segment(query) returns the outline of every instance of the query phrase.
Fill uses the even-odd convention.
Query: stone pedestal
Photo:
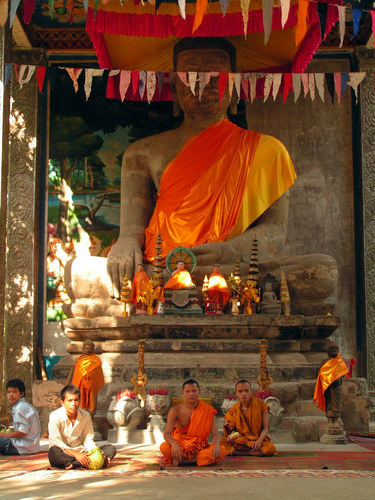
[[[156,441],[154,439],[153,434],[150,429],[140,429],[130,430],[125,427],[120,427],[108,430],[108,439],[111,443],[124,444],[141,444],[148,445],[155,444]]]
[[[348,440],[344,432],[343,427],[339,424],[334,425],[328,424],[325,429],[324,432],[320,438],[320,443],[333,445],[334,444],[348,444]]]

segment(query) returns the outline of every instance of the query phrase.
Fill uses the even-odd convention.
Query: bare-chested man
[[[220,446],[220,442],[215,415],[217,412],[213,407],[204,402],[199,400],[201,392],[198,382],[194,380],[187,380],[182,387],[182,392],[185,402],[173,407],[169,410],[167,423],[164,434],[165,441],[161,444],[160,449],[164,456],[165,463],[176,466],[182,463],[196,462],[198,466],[202,466],[216,463],[224,458],[225,454],[225,448]],[[212,434],[213,444],[208,444],[208,438],[210,433]]]

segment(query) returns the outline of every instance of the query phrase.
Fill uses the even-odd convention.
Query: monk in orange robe
[[[133,277],[131,295],[130,300],[136,307],[139,300],[140,293],[143,285],[148,283],[150,279],[146,271],[144,271],[144,266],[141,264],[137,264],[137,271]]]
[[[318,374],[313,398],[313,402],[317,401],[317,407],[326,412],[329,423],[334,425],[336,420],[340,418],[342,405],[341,398],[341,385],[346,375],[349,371],[346,364],[339,353],[338,346],[332,343],[328,349],[328,359],[322,361],[321,367]]]
[[[209,297],[215,300],[219,313],[222,309],[226,304],[230,297],[230,291],[226,281],[224,277],[220,272],[220,265],[213,265],[213,271],[209,278],[208,287],[208,291]]]
[[[240,380],[236,385],[236,395],[240,401],[237,403],[226,413],[225,418],[226,423],[223,428],[225,436],[221,440],[221,444],[225,447],[227,454],[248,455],[275,455],[276,449],[267,434],[269,428],[268,423],[268,415],[269,407],[265,402],[253,395],[251,384],[246,380]]]
[[[164,456],[164,463],[176,466],[182,463],[197,463],[198,466],[202,466],[216,463],[223,459],[225,455],[225,448],[221,446],[215,416],[217,412],[213,407],[204,402],[199,400],[201,391],[198,383],[194,380],[188,380],[183,385],[182,393],[184,398],[184,402],[170,409],[164,434],[165,441],[161,444],[160,449]],[[213,444],[208,444],[208,438],[211,431]]]
[[[80,406],[82,409],[86,409],[93,415],[95,414],[97,399],[97,394],[104,384],[104,377],[102,367],[102,363],[99,357],[94,354],[94,344],[90,339],[86,339],[83,344],[82,355],[78,358],[74,368],[71,384],[75,385],[79,388],[81,393]]]

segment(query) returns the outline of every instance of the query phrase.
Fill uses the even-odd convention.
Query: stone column
[[[3,322],[1,333],[3,338],[3,380],[16,377],[23,379],[27,387],[27,392],[31,392],[31,386],[35,373],[35,348],[37,329],[36,322],[37,234],[37,186],[38,154],[37,147],[38,119],[38,92],[35,74],[30,82],[21,89],[12,70],[11,81],[7,84],[10,91],[10,107],[8,116],[3,116],[3,123],[9,123],[9,157],[3,159],[6,175],[2,180],[2,201],[7,204],[2,206],[2,226],[6,231],[5,237],[2,235],[2,248],[6,251],[1,255],[5,265],[1,269],[1,301],[4,305]]]
[[[357,54],[359,61],[359,71],[367,71],[367,76],[360,86],[361,137],[362,169],[362,197],[363,237],[364,301],[364,338],[363,349],[366,353],[363,360],[366,367],[366,373],[370,397],[374,407],[375,399],[375,241],[374,236],[375,230],[375,113],[374,73],[375,69],[375,49],[358,49]]]

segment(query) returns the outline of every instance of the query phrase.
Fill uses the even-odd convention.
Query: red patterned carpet
[[[347,451],[280,451],[276,457],[252,457],[238,456],[228,457],[218,466],[212,466],[200,468],[196,466],[170,467],[163,471],[160,470],[158,453],[154,451],[136,449],[134,450],[121,450],[113,460],[109,469],[94,472],[96,474],[107,475],[121,473],[129,475],[153,475],[157,474],[176,475],[192,474],[207,475],[272,475],[276,473],[284,475],[290,473],[321,475],[336,473],[335,474],[351,475],[357,471],[365,472],[366,477],[375,477],[375,452]],[[32,456],[0,456],[0,478],[2,477],[36,471],[43,471],[56,473],[61,471],[47,471],[49,464],[46,451]],[[80,472],[90,474],[94,471],[70,471],[74,473]],[[65,470],[60,472],[66,474]]]

